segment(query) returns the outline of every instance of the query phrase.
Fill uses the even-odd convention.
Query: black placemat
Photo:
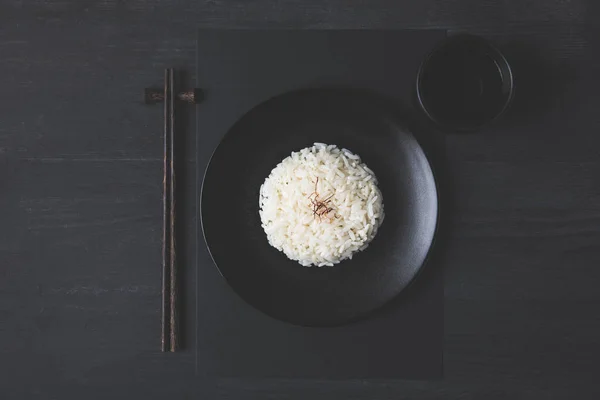
[[[338,328],[311,328],[295,326],[272,319],[248,305],[231,290],[214,266],[202,237],[201,222],[198,218],[197,325],[197,367],[200,375],[236,377],[371,378],[439,378],[442,373],[443,299],[443,274],[433,258],[411,286],[394,301],[367,319]],[[338,84],[370,89],[392,97],[409,107],[412,102],[414,81],[420,62],[434,44],[445,37],[445,31],[359,31],[200,30],[198,34],[197,86],[205,90],[206,98],[198,109],[197,132],[198,189],[211,155],[220,140],[234,122],[251,108],[272,96],[303,87]],[[430,144],[435,142],[415,131],[417,139]],[[437,153],[431,144],[426,150],[435,159]]]

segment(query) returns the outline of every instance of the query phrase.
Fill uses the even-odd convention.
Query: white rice
[[[384,218],[382,195],[377,186],[377,180],[372,170],[362,163],[360,157],[345,149],[340,149],[334,145],[315,143],[313,147],[304,148],[298,152],[294,152],[275,167],[260,188],[259,211],[263,228],[271,245],[284,253],[289,258],[297,261],[304,266],[332,266],[345,259],[351,258],[355,252],[364,250],[375,236]],[[321,204],[320,209],[314,204]]]

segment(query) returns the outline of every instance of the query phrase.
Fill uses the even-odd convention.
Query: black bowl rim
[[[462,33],[452,35],[443,40],[430,51],[422,62],[418,70],[416,81],[416,97],[420,108],[430,120],[441,129],[459,132],[473,132],[488,126],[498,120],[501,116],[505,114],[513,100],[515,88],[514,79],[514,75],[510,64],[502,52],[493,44],[489,41],[479,36],[466,33]],[[428,63],[435,54],[447,45],[458,41],[471,42],[481,46],[487,47],[494,59],[500,66],[507,71],[501,71],[503,79],[507,81],[509,89],[508,94],[501,109],[497,112],[495,116],[479,124],[469,125],[454,125],[440,122],[428,109],[421,93],[423,72]]]

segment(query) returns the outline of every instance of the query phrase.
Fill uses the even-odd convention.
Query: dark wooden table
[[[71,1],[47,0],[32,2],[5,0],[0,5],[0,399],[186,399],[334,399],[543,399],[600,398],[597,361],[600,353],[600,98],[600,39],[598,2],[581,0],[451,0],[373,0],[281,1],[259,0]],[[508,143],[500,139],[510,124],[479,136],[448,136],[447,153],[453,176],[456,236],[448,246],[452,261],[445,267],[445,378],[440,381],[332,381],[228,379],[201,381],[194,377],[193,321],[186,321],[185,350],[177,354],[159,354],[161,202],[161,109],[142,105],[142,88],[160,83],[164,67],[176,66],[193,73],[195,60],[195,29],[199,27],[388,28],[450,28],[481,34],[502,43],[524,70],[530,94],[519,105],[521,131],[544,119],[564,130],[564,135],[548,138],[541,132]],[[193,238],[195,207],[193,129],[189,130],[181,216],[191,222],[184,229]],[[193,243],[182,243],[186,307],[193,307]]]

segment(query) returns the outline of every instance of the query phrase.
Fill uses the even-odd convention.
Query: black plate
[[[284,94],[257,106],[238,121],[231,129],[214,152],[204,178],[201,197],[201,218],[206,243],[216,265],[231,287],[248,303],[272,317],[299,325],[314,326],[340,325],[363,316],[383,305],[401,292],[415,276],[423,264],[432,244],[437,225],[438,201],[434,177],[426,156],[397,113],[387,102],[361,92],[336,89],[311,89]],[[360,155],[364,161],[377,175],[383,196],[386,218],[376,237],[367,249],[333,267],[303,267],[268,244],[258,213],[259,188],[274,167],[292,152],[311,145],[317,141],[344,147]]]

